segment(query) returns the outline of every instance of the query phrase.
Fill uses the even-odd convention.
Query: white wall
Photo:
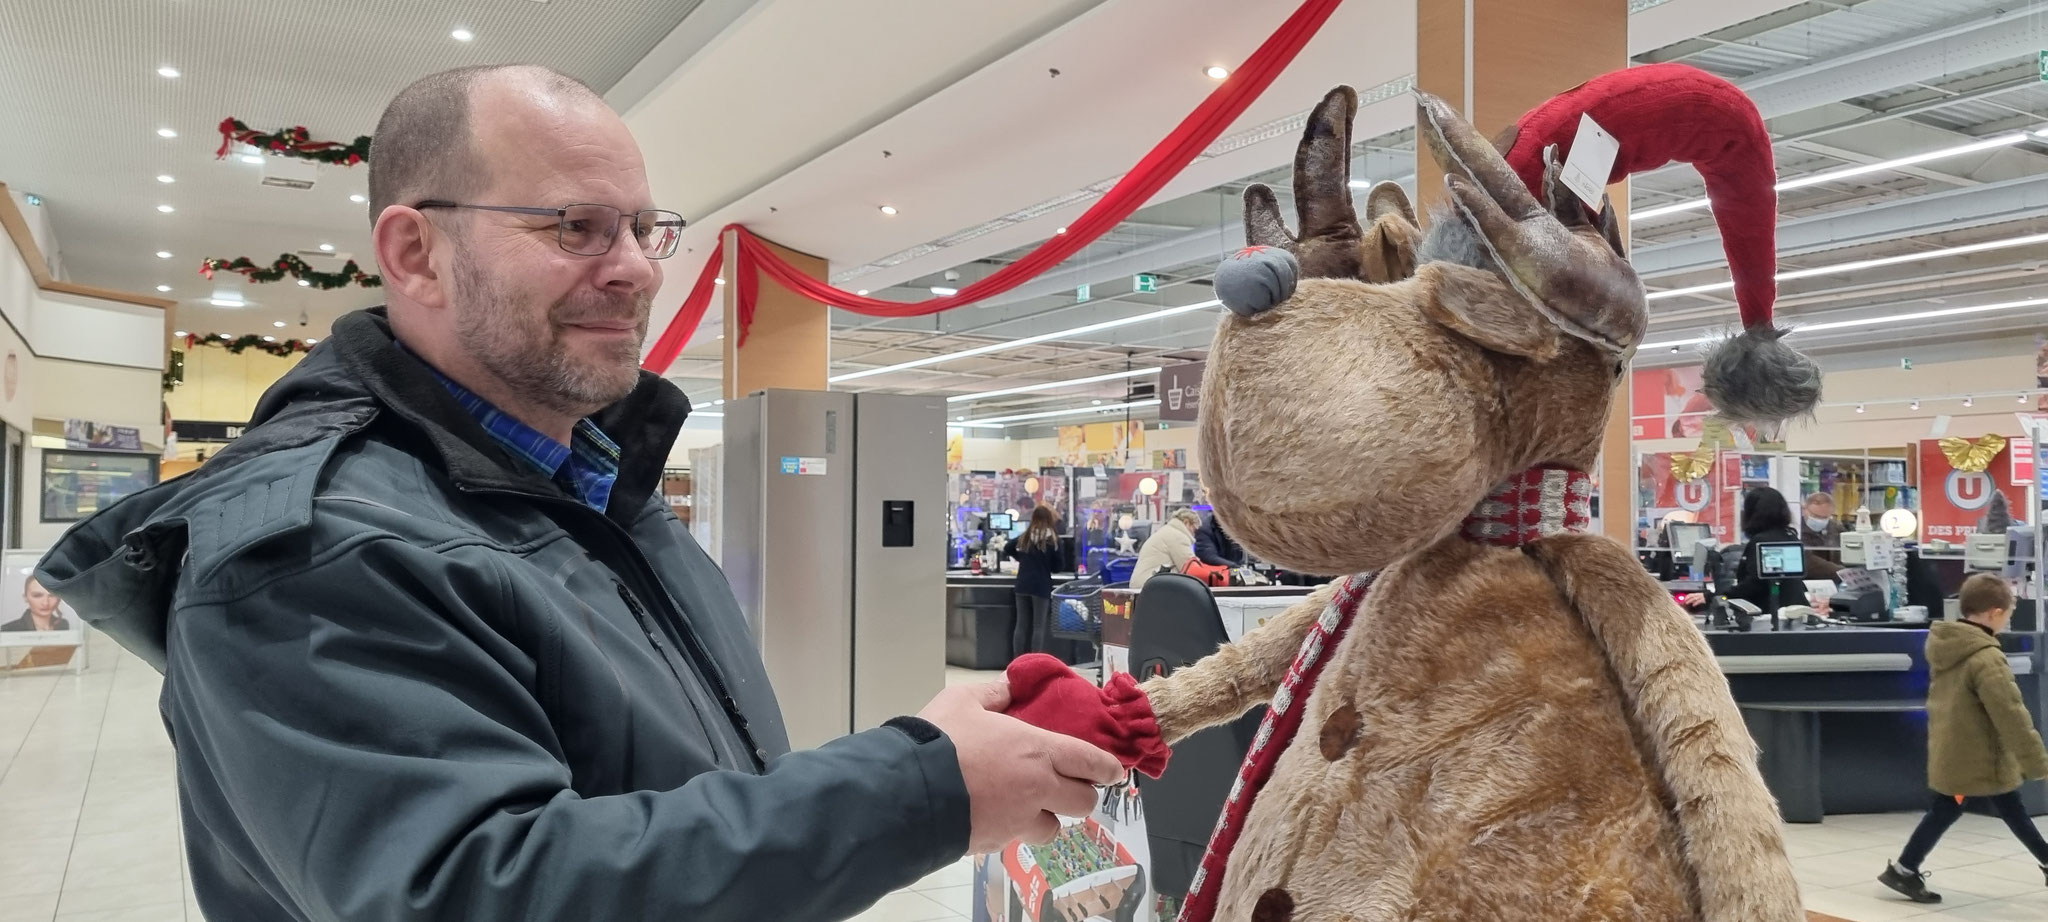
[[[0,418],[23,432],[34,432],[36,420],[80,419],[141,429],[145,446],[161,441],[161,378],[167,346],[163,311],[145,306],[41,291],[19,249],[0,239],[0,375],[10,354],[17,365],[17,392],[8,400],[0,383]],[[69,527],[68,523],[46,523],[41,520],[41,450],[27,445],[17,499],[23,511],[22,547],[45,548]]]

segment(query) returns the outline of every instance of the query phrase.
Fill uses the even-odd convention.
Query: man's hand
[[[1080,740],[1037,728],[1000,713],[1010,702],[1008,684],[999,682],[948,688],[937,696],[917,715],[945,732],[954,745],[970,797],[971,815],[970,853],[994,852],[1015,838],[1039,845],[1051,841],[1060,831],[1056,815],[1087,816],[1098,801],[1094,785],[1115,784],[1126,776],[1116,757]]]

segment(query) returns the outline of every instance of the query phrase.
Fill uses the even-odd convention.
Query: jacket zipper
[[[692,627],[677,613],[673,618],[684,650],[697,674],[709,684],[757,771],[766,769],[766,753],[754,739],[750,725]],[[596,515],[610,531],[611,537],[621,545],[640,576],[659,589],[659,579],[653,575],[653,568],[626,530],[608,517],[577,501],[515,490],[490,488],[474,488],[458,485],[459,490],[470,493],[507,495],[573,509],[577,515]],[[663,651],[658,629],[652,623],[653,617],[621,578],[613,577],[622,598],[687,697],[689,692],[685,681]]]

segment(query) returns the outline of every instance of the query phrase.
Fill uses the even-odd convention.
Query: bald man
[[[163,710],[177,753],[184,834],[198,903],[209,920],[670,920],[750,922],[844,919],[969,852],[1057,834],[1056,814],[1085,815],[1122,769],[1109,754],[1006,718],[1003,685],[951,688],[920,712],[809,751],[791,753],[758,650],[724,578],[657,494],[663,466],[690,406],[675,386],[636,367],[664,260],[675,252],[682,219],[652,202],[641,154],[623,122],[585,85],[538,67],[482,67],[430,75],[398,94],[379,121],[370,162],[370,218],[389,306],[344,316],[327,339],[263,397],[244,436],[197,472],[116,504],[66,535],[37,576],[115,638],[165,672]]]

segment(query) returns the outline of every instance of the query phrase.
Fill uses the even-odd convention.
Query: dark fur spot
[[[1291,922],[1294,905],[1291,895],[1283,889],[1273,888],[1263,893],[1255,905],[1251,917],[1251,922]]]
[[[1321,730],[1320,739],[1321,752],[1327,760],[1335,761],[1342,757],[1356,743],[1360,736],[1362,720],[1355,707],[1347,703],[1332,713]]]

